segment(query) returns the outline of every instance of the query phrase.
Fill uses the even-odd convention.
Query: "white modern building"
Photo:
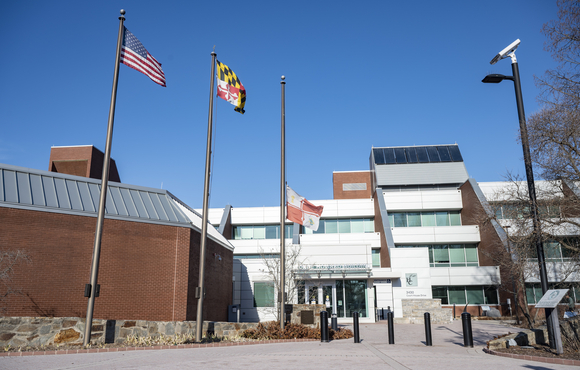
[[[483,306],[507,312],[508,295],[497,289],[501,283],[500,269],[490,256],[494,248],[505,246],[505,231],[498,225],[483,225],[477,215],[489,208],[484,190],[490,195],[494,186],[482,186],[469,176],[457,145],[371,148],[369,171],[333,172],[333,199],[325,200],[308,199],[314,204],[324,206],[319,228],[316,232],[291,223],[286,224],[287,268],[292,274],[290,278],[297,286],[288,293],[288,303],[322,303],[342,321],[351,320],[352,312],[359,312],[362,322],[375,321],[375,309],[392,308],[396,318],[404,319],[405,301],[419,299],[439,299],[444,307],[457,307],[457,317],[466,306],[472,314],[480,315]],[[209,217],[212,224],[217,225],[234,247],[234,304],[240,304],[240,321],[266,321],[276,319],[276,293],[273,270],[278,266],[280,243],[279,239],[280,207],[228,207],[224,209],[211,209]]]

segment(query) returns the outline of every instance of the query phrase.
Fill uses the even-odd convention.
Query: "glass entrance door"
[[[323,285],[321,290],[322,296],[322,301],[325,305],[327,309],[326,309],[329,314],[336,313],[335,309],[336,305],[335,300],[335,289],[334,284],[330,285]]]
[[[322,283],[320,282],[315,283],[313,282],[305,284],[305,303],[310,304],[322,304],[326,306],[326,310],[330,313],[328,314],[336,313],[336,286],[334,281]]]

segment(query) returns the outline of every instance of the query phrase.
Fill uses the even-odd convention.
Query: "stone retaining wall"
[[[537,344],[548,344],[548,334],[546,326],[544,326],[531,330],[527,329],[488,342],[488,347],[490,350],[510,347],[508,343],[510,339],[514,339],[518,346],[527,346]],[[576,348],[580,348],[580,316],[569,319],[559,319],[562,342],[567,342],[571,344],[576,343]]]
[[[446,324],[453,321],[452,310],[447,308],[441,308],[441,299],[402,299],[403,313],[403,318],[395,318],[395,323],[416,324],[424,324],[424,313],[429,311],[432,324]]]
[[[73,317],[63,318],[37,317],[1,317],[0,322],[0,346],[5,347],[9,346],[14,347],[71,344],[83,344],[86,319]],[[129,335],[144,337],[173,336],[177,334],[190,334],[195,335],[196,327],[196,322],[189,321],[171,322],[162,322],[134,320],[92,320],[91,343],[95,344],[108,343],[123,343]],[[213,335],[219,337],[235,337],[241,334],[244,330],[257,327],[257,323],[204,322],[203,329],[204,335]]]

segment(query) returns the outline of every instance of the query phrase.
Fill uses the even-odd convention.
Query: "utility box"
[[[239,322],[240,308],[241,305],[240,304],[236,304],[234,305],[228,305],[228,322]]]

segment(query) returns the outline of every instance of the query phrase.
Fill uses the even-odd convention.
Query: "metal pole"
[[[281,86],[281,171],[280,194],[280,288],[280,292],[278,300],[280,305],[280,327],[283,331],[285,323],[283,319],[284,315],[285,301],[285,218],[285,202],[286,194],[285,171],[285,80],[285,76],[281,76],[282,81],[280,82]]]
[[[328,317],[328,312],[326,311],[321,311],[320,314],[320,322],[321,338],[321,342],[329,342],[329,338]]]
[[[467,312],[463,312],[461,315],[463,333],[464,341],[464,347],[473,347],[473,339],[472,332],[471,319],[471,315]]]
[[[353,325],[354,343],[360,343],[359,323],[359,312],[352,312],[353,318]]]
[[[196,297],[198,300],[196,322],[196,342],[200,342],[202,338],[203,321],[204,282],[205,258],[207,235],[209,197],[210,175],[211,149],[212,131],[213,109],[213,100],[215,76],[215,64],[217,54],[212,51],[211,55],[212,57],[209,106],[208,121],[208,129],[206,149],[206,162],[204,188],[203,210],[202,219],[202,229],[200,247],[199,272],[199,285],[196,290]]]
[[[388,340],[389,344],[395,344],[394,331],[394,315],[392,311],[391,311],[387,313],[388,323]]]
[[[531,202],[531,210],[533,218],[533,231],[536,245],[542,291],[544,295],[548,289],[548,281],[542,241],[541,228],[537,203],[530,150],[524,109],[520,80],[518,62],[513,60],[512,65],[513,79],[514,83],[520,129],[520,134],[522,143],[525,167],[529,195]],[[553,324],[549,319],[552,309],[545,308],[545,314],[547,325],[550,347],[554,349],[556,348]]]
[[[432,346],[432,340],[431,325],[430,314],[429,312],[425,312],[424,315],[425,332],[426,338],[426,345],[428,346]]]
[[[109,167],[112,139],[115,109],[119,70],[121,49],[124,36],[124,16],[125,12],[122,8],[121,12],[117,44],[113,84],[110,105],[107,134],[102,176],[100,197],[92,260],[91,268],[90,289],[89,298],[88,302],[83,344],[86,346],[90,343],[91,336],[92,322],[97,285],[101,243],[105,209],[109,172]]]

